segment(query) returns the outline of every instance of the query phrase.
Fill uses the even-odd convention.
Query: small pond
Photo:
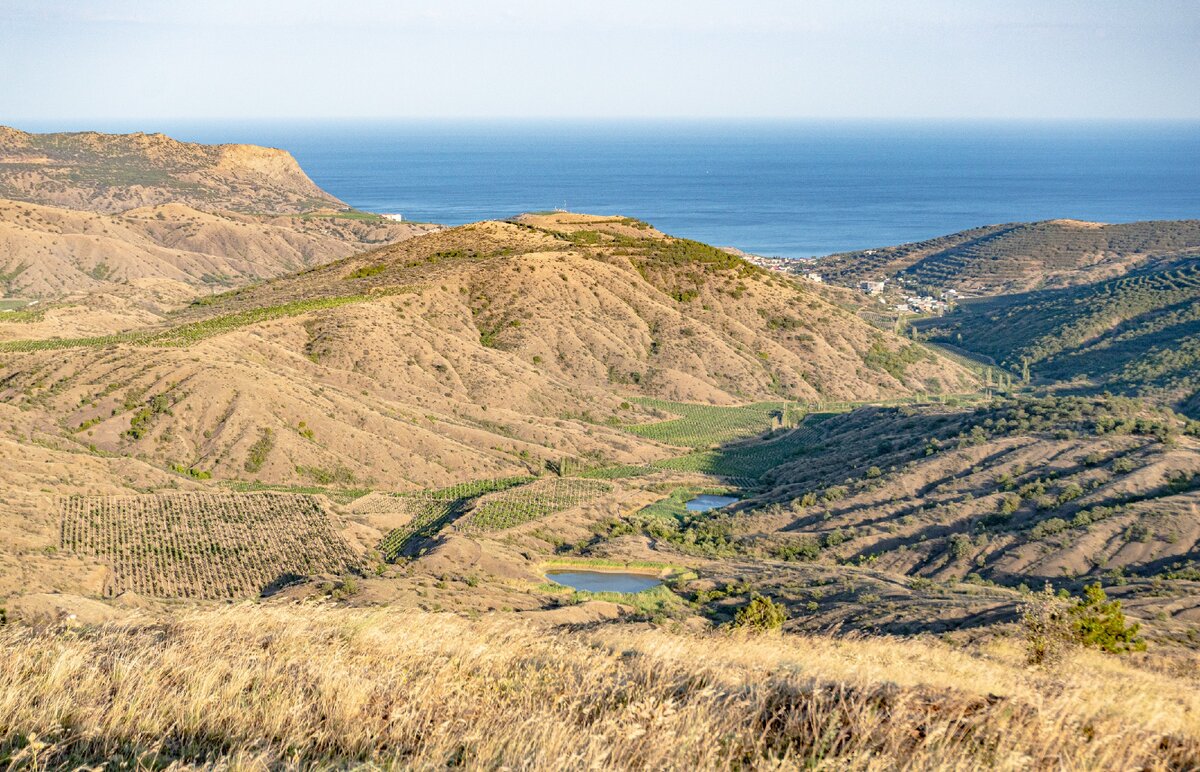
[[[685,504],[686,509],[690,511],[703,512],[727,506],[740,500],[734,497],[715,495],[701,495],[692,499]]]
[[[545,576],[552,582],[579,590],[590,592],[605,592],[634,593],[646,590],[661,584],[661,580],[656,576],[644,574],[592,571],[571,569],[547,571]]]

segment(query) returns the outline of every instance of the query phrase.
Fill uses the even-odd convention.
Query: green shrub
[[[738,610],[732,623],[731,627],[757,632],[765,632],[780,631],[787,618],[786,607],[766,597],[754,593],[748,603]]]

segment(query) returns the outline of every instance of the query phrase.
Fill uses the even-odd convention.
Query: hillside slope
[[[152,326],[84,339],[10,340],[1,344],[4,373],[0,401],[38,413],[84,446],[229,478],[355,484],[397,488],[443,485],[478,476],[520,474],[566,457],[630,464],[671,454],[661,444],[624,431],[619,427],[646,420],[646,410],[627,400],[633,394],[728,404],[754,400],[866,399],[973,389],[977,381],[968,371],[913,343],[879,332],[795,284],[709,247],[653,234],[637,240],[617,241],[603,229],[553,231],[514,223],[488,222],[427,234],[342,261],[198,302]]]
[[[34,134],[0,126],[0,197],[80,210],[115,213],[141,207],[179,202],[204,211],[234,211],[253,214],[297,214],[310,211],[347,209],[345,204],[314,185],[287,151],[248,145],[205,145],[181,142],[160,134],[133,134],[115,135],[93,132]]]
[[[84,634],[47,627],[0,631],[0,650],[9,666],[0,671],[0,686],[10,698],[0,705],[0,757],[57,768],[118,764],[159,766],[346,768],[350,767],[753,770],[788,769],[1192,769],[1200,762],[1200,703],[1194,675],[1137,662],[1115,662],[1085,651],[1051,672],[1026,670],[1011,645],[961,650],[930,636],[911,640],[812,636],[757,639],[723,634],[694,635],[620,623],[572,629],[490,615],[473,621],[459,615],[292,606],[241,606],[184,613],[167,624],[145,618],[105,625]]]
[[[800,559],[847,561],[887,572],[943,581],[971,578],[980,583],[1039,586],[1043,581],[1183,580],[1168,613],[1200,621],[1200,605],[1190,587],[1200,563],[1200,425],[1124,398],[1052,398],[1003,401],[969,411],[940,408],[867,408],[822,422],[805,457],[775,470],[773,488],[759,499],[777,504],[758,511],[745,525],[770,545]],[[1169,598],[1175,589],[1167,585],[1158,594]]]
[[[1032,377],[1068,383],[1079,388],[1102,389],[1150,397],[1200,418],[1196,405],[1200,394],[1200,250],[1176,257],[1153,259],[1123,277],[1067,288],[968,301],[946,317],[917,323],[920,334],[986,355],[1019,375],[1027,368]]]
[[[829,256],[818,260],[814,268],[830,281],[851,286],[862,280],[892,279],[915,289],[935,292],[953,289],[967,295],[993,295],[1072,286],[1121,276],[1143,265],[1148,258],[1200,248],[1200,220],[1139,222],[1116,224],[1091,223],[1069,220],[985,226],[920,242]]]
[[[258,216],[203,212],[180,203],[146,207],[109,215],[0,199],[0,293],[30,298],[58,297],[70,293],[103,290],[142,279],[168,279],[199,288],[231,286],[294,272],[431,230],[433,226],[396,223],[377,218]]]

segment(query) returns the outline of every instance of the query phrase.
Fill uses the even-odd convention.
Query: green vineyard
[[[818,437],[820,424],[832,414],[816,414],[808,417],[798,429],[771,440],[763,442],[734,445],[714,450],[700,451],[682,456],[655,462],[653,467],[667,470],[703,473],[725,478],[731,483],[745,487],[752,487],[769,471],[782,464],[794,460],[813,447]]]
[[[531,484],[488,496],[480,500],[466,521],[467,528],[490,531],[507,529],[590,501],[612,491],[613,486],[603,481],[575,478],[550,478]]]
[[[757,435],[796,420],[801,414],[798,408],[785,402],[766,402],[734,407],[675,402],[646,398],[634,400],[643,406],[680,417],[672,419],[635,425],[627,428],[632,432],[646,438],[681,447],[704,448]]]
[[[61,500],[61,548],[102,562],[110,569],[103,592],[109,597],[128,591],[151,597],[221,599],[257,597],[269,586],[312,574],[352,572],[360,567],[357,556],[339,534],[329,513],[311,496],[268,493],[236,494],[212,493],[180,493],[163,495],[72,497]]]
[[[396,494],[373,493],[358,500],[347,509],[352,512],[402,513],[411,516],[408,522],[386,534],[377,546],[386,560],[394,561],[410,553],[413,548],[437,534],[443,527],[461,517],[468,509],[472,501],[481,496],[525,485],[537,478],[523,476],[478,480],[458,484],[444,488]]]

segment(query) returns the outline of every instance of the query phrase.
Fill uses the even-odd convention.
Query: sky
[[[682,118],[865,119],[1200,120],[1200,0],[592,0],[160,0],[0,0],[0,123],[147,119]]]

